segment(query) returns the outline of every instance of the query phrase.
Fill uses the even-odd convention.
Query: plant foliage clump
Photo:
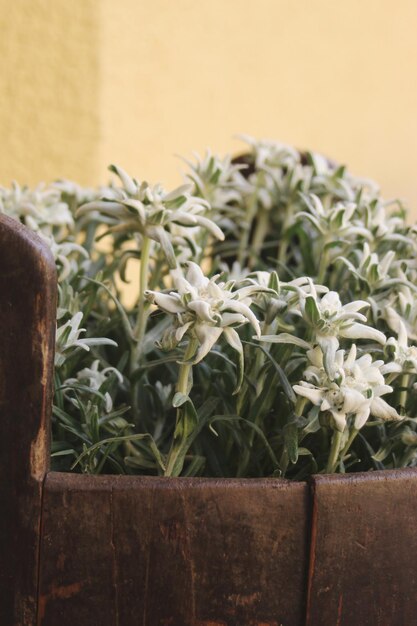
[[[33,189],[17,186],[0,189],[0,211],[26,224],[48,244],[57,264],[59,301],[57,319],[52,458],[53,468],[62,471],[183,476],[246,477],[281,476],[298,481],[313,473],[352,472],[417,465],[417,228],[407,224],[405,210],[399,201],[385,202],[374,182],[353,176],[344,168],[314,153],[303,153],[280,143],[245,138],[248,146],[242,157],[233,160],[210,153],[187,162],[186,183],[171,192],[132,177],[119,167],[110,166],[115,182],[99,189],[86,189],[66,180]]]

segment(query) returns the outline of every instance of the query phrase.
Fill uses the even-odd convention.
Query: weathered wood
[[[311,535],[310,573],[307,614],[307,626],[411,626],[417,624],[417,603],[415,590],[417,586],[417,470],[410,469],[346,475],[320,476],[313,477],[314,498]]]
[[[298,626],[306,622],[308,626],[411,626],[417,623],[417,604],[414,591],[417,584],[417,469],[312,477],[312,496],[307,484],[265,479],[177,479],[47,473],[49,461],[49,427],[56,302],[55,265],[47,249],[35,235],[9,218],[0,215],[0,415],[2,434],[0,441],[0,626],[114,626]],[[314,506],[310,521],[310,500]],[[310,563],[306,552],[310,542]]]
[[[47,248],[36,235],[14,220],[0,214],[0,489],[0,625],[5,626],[32,625],[35,621],[37,589],[42,482],[49,463],[49,420],[56,307],[55,297],[56,287],[55,263]]]
[[[116,617],[114,555],[112,533],[112,487],[115,477],[57,474],[52,472],[46,477],[43,505],[43,509],[38,622],[39,626],[77,625],[82,626],[104,626],[117,624]]]
[[[117,476],[86,476],[49,473],[45,486],[40,597],[40,626],[69,625],[176,626],[299,626],[304,621],[307,562],[308,489],[305,484],[293,484],[279,480],[164,479]]]

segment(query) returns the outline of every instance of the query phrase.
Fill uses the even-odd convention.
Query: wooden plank
[[[66,475],[51,473],[46,479],[41,572],[41,626],[69,625],[174,626],[297,626],[304,622],[307,561],[308,488],[304,483],[292,484],[279,480],[242,480],[180,479]]]
[[[42,483],[49,464],[49,422],[51,403],[51,390],[56,308],[56,280],[55,263],[48,249],[35,234],[14,220],[0,214],[0,422],[1,426],[0,449],[0,622],[2,626],[31,624],[35,622],[36,607]]]
[[[353,626],[410,626],[417,623],[417,604],[415,592],[417,584],[417,567],[416,563],[417,545],[417,469],[365,473],[346,476],[313,476],[314,494],[307,626]]]
[[[78,625],[83,626],[104,626],[117,624],[115,615],[114,574],[114,560],[112,542],[112,521],[111,506],[113,477],[94,477],[72,474],[58,474],[50,472],[45,481],[43,510],[38,624],[54,626]]]

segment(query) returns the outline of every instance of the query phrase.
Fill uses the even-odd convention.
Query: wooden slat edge
[[[0,442],[0,471],[1,475],[0,496],[1,513],[0,520],[0,552],[2,556],[0,571],[0,623],[4,626],[34,625],[36,616],[42,483],[49,466],[50,449],[49,440],[56,310],[56,274],[55,263],[49,250],[37,235],[13,219],[0,214],[0,419],[2,431]]]

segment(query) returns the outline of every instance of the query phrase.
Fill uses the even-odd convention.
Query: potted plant
[[[35,190],[17,187],[1,190],[0,242],[1,282],[0,411],[2,419],[2,529],[1,624],[171,624],[175,625],[412,624],[416,610],[411,588],[417,576],[412,554],[417,541],[413,523],[417,434],[414,385],[417,374],[415,229],[407,225],[402,204],[384,202],[376,185],[313,153],[303,153],[278,143],[249,140],[249,153],[234,161],[209,154],[188,164],[187,183],[171,192],[132,178],[122,168],[111,166],[117,182],[93,191],[64,180]],[[128,304],[124,288],[129,264],[137,272],[135,302]]]

